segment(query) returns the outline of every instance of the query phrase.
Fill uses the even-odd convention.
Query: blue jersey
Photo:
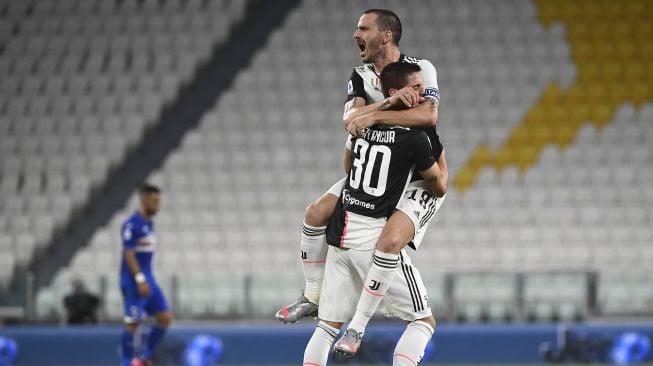
[[[122,224],[121,233],[123,245],[123,250],[128,249],[133,249],[141,271],[146,277],[149,282],[153,282],[153,278],[151,262],[156,245],[156,237],[154,229],[154,225],[152,221],[142,216],[139,212],[135,212]],[[124,252],[121,263],[121,282],[124,284],[133,284],[135,280],[124,258]]]

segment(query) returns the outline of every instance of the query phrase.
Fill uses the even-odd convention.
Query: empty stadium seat
[[[470,320],[499,319],[517,312],[512,299],[513,277],[464,279],[478,270],[525,273],[525,311],[537,320],[573,320],[587,312],[583,271],[607,273],[600,290],[602,307],[611,312],[642,309],[649,299],[646,291],[630,306],[627,296],[642,287],[642,279],[624,279],[631,268],[650,276],[652,225],[653,104],[645,84],[650,53],[625,69],[620,58],[600,66],[591,64],[597,55],[610,51],[610,45],[584,12],[575,10],[579,24],[563,22],[569,15],[560,3],[502,0],[489,5],[481,1],[404,2],[401,7],[390,1],[332,3],[316,0],[305,0],[270,37],[248,66],[239,72],[231,89],[222,96],[154,176],[164,188],[164,209],[156,220],[161,241],[158,274],[179,277],[183,312],[196,316],[244,313],[243,283],[226,283],[222,276],[250,277],[253,313],[264,317],[300,293],[301,270],[296,257],[304,208],[343,175],[340,160],[345,134],[340,125],[346,82],[352,67],[360,62],[351,36],[360,12],[371,7],[395,8],[405,24],[401,47],[407,54],[430,59],[436,65],[442,97],[438,130],[446,149],[451,182],[449,194],[413,261],[420,267],[435,308],[449,311],[443,292],[443,273],[452,273],[462,278],[455,293],[458,311]],[[45,70],[56,70],[56,75],[40,82],[34,75],[50,74],[33,65],[16,65],[0,58],[0,69],[11,70],[12,76],[2,83],[2,92],[37,95],[63,89],[70,97],[49,102],[53,115],[64,116],[77,108],[85,115],[103,114],[96,121],[113,121],[110,111],[123,108],[134,120],[111,130],[119,133],[146,125],[157,113],[161,97],[174,98],[170,85],[188,81],[188,59],[174,56],[153,59],[141,52],[128,64],[121,58],[90,57],[84,64],[49,53]],[[192,6],[214,16],[235,7],[234,20],[244,11],[236,2],[183,2],[116,3],[108,1],[75,6],[76,11],[99,15],[69,25],[26,23],[30,34],[42,34],[41,28],[79,30],[112,38],[110,52],[141,49],[146,44],[159,51],[194,44],[193,56],[205,55],[208,40],[188,34],[216,37],[230,16],[213,23],[192,10]],[[87,251],[111,243],[117,252],[120,221],[136,206],[133,199],[93,239]],[[24,118],[47,107],[22,97],[9,100],[1,108],[6,118]],[[2,190],[22,189],[22,159],[3,161]],[[5,51],[13,55],[40,50],[39,42],[10,37]],[[142,98],[108,99],[99,106],[92,97],[114,90],[136,93]],[[77,267],[98,268],[97,276],[113,276],[109,268],[93,265],[93,255],[63,272],[75,272]],[[77,38],[66,43],[70,50],[105,49]],[[75,134],[82,130],[78,121],[57,121],[59,127]],[[141,24],[133,14],[145,10],[163,12]],[[186,30],[180,38],[157,35],[171,26]],[[21,199],[7,201],[1,206],[23,211],[26,203]],[[618,101],[633,90],[633,100],[594,107],[594,102]],[[628,54],[635,46],[626,40],[613,49]],[[626,69],[623,82],[599,83],[604,74],[616,79]],[[73,143],[49,148],[80,152],[82,147]],[[119,301],[117,289],[109,288],[111,303]],[[72,159],[70,164],[83,173],[88,168]],[[270,274],[282,274],[288,281],[271,281]],[[183,3],[189,17],[175,15]],[[2,131],[30,131],[32,125]],[[134,32],[146,32],[144,37],[123,37]],[[25,148],[8,144],[3,152]],[[167,80],[159,76],[169,72],[177,73]],[[122,76],[119,71],[131,67],[131,73]],[[76,66],[84,70],[81,75],[72,73]],[[188,247],[201,248],[201,252],[187,252]],[[584,1],[578,8],[597,6]],[[318,27],[321,32],[297,32]],[[11,13],[26,14],[19,6]]]

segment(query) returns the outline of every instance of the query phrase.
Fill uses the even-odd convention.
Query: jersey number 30
[[[383,195],[386,189],[391,155],[391,150],[388,146],[382,145],[370,145],[366,140],[358,138],[353,149],[354,156],[354,160],[352,164],[349,183],[352,189],[359,189],[362,179],[362,188],[365,193],[377,197]],[[372,180],[373,176],[377,177],[376,185],[372,187]],[[378,164],[377,159],[381,159]]]

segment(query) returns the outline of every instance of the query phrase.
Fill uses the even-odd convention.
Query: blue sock
[[[131,361],[133,357],[134,351],[134,334],[124,329],[123,330],[121,340],[121,358],[123,366],[131,366]]]
[[[167,327],[162,327],[155,325],[151,328],[148,336],[146,345],[143,349],[143,359],[152,359],[156,348],[162,340],[167,330]]]

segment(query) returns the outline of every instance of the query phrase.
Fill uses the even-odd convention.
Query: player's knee
[[[316,227],[326,226],[330,217],[330,213],[322,206],[318,200],[312,203],[306,208],[304,221],[308,225]]]
[[[419,319],[417,320],[423,322],[429,325],[434,329],[436,328],[436,322],[435,318],[431,315],[431,316],[425,318]]]
[[[397,231],[389,231],[381,237],[377,246],[377,249],[385,253],[393,253],[397,254],[406,246],[411,239],[404,234]]]
[[[163,313],[159,314],[156,317],[156,322],[158,326],[163,327],[168,327],[171,325],[172,321],[172,314],[168,312]]]
[[[320,320],[320,322],[322,322],[332,327],[340,330],[344,323],[340,322],[334,322],[330,321]]]
[[[131,333],[135,333],[139,325],[139,323],[133,322],[131,323],[125,323],[124,325],[124,329],[129,332]]]

